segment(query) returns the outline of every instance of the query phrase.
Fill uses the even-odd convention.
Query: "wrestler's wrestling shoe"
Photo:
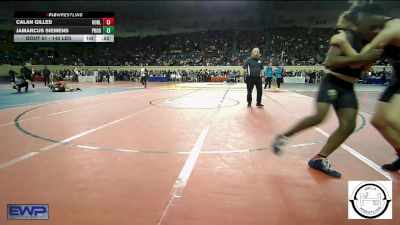
[[[398,159],[393,162],[389,164],[385,164],[382,166],[382,170],[383,169],[391,171],[396,171],[400,170],[400,156]]]
[[[339,178],[341,177],[341,174],[333,169],[332,168],[329,162],[326,158],[317,158],[315,157],[310,160],[309,159],[308,165],[312,168],[320,171],[332,177]]]

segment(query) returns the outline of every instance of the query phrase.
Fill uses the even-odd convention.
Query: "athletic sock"
[[[316,155],[311,159],[314,160],[323,159],[327,157],[320,154],[318,154]]]

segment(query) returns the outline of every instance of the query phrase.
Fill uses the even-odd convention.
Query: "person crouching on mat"
[[[28,90],[29,84],[24,78],[25,77],[16,76],[12,76],[11,79],[11,84],[14,86],[11,88],[18,90],[16,91],[21,92],[21,88],[25,88],[25,92],[29,91]]]
[[[387,17],[386,12],[381,10],[377,10],[378,7],[376,3],[361,3],[352,9],[353,14],[359,14],[361,21],[355,25],[359,27],[358,29],[367,35],[371,36],[372,41],[363,48],[360,53],[362,54],[370,49],[378,47],[384,47],[384,51],[383,55],[391,62],[394,69],[394,77],[382,94],[377,105],[371,120],[372,125],[377,129],[393,148],[397,154],[397,159],[391,163],[385,164],[381,168],[391,171],[400,171],[400,19],[389,17]],[[373,29],[370,29],[371,25],[377,28],[381,28],[380,32],[372,39],[373,35],[369,35]],[[359,53],[350,47],[346,54],[352,55],[356,55]],[[351,15],[354,17],[357,15]]]
[[[362,38],[353,23],[358,21],[348,19],[348,12],[344,12],[339,18],[338,22],[339,32],[331,38],[330,45],[325,61],[325,65],[327,72],[321,83],[316,102],[316,112],[312,115],[305,118],[300,121],[293,127],[282,134],[275,137],[272,146],[275,154],[280,154],[288,138],[301,131],[319,124],[325,119],[329,111],[331,105],[333,106],[339,121],[339,127],[332,133],[323,147],[318,154],[308,161],[308,165],[312,168],[322,172],[330,176],[338,178],[341,177],[341,173],[332,168],[327,158],[332,153],[351,135],[355,128],[358,109],[358,104],[353,85],[359,79],[364,68],[364,64],[370,63],[381,56],[383,49],[372,49],[362,54],[354,56],[344,56],[343,49],[348,45],[359,51],[366,43],[362,42]],[[358,68],[352,68],[349,66],[355,63],[364,63]]]

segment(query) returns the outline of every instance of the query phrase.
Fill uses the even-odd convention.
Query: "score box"
[[[102,22],[103,26],[114,26],[114,18],[103,18],[103,24]]]
[[[103,34],[114,34],[114,26],[103,26]]]

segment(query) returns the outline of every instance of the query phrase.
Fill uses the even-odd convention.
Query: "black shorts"
[[[322,102],[331,104],[336,109],[349,108],[358,109],[358,102],[354,91],[354,87],[353,83],[348,82],[341,79],[333,75],[328,73],[322,80],[317,98],[317,102]]]
[[[395,77],[390,81],[390,82],[388,87],[385,90],[381,96],[379,100],[380,101],[385,102],[389,102],[394,95],[396,94],[400,94],[400,82],[399,78]]]

